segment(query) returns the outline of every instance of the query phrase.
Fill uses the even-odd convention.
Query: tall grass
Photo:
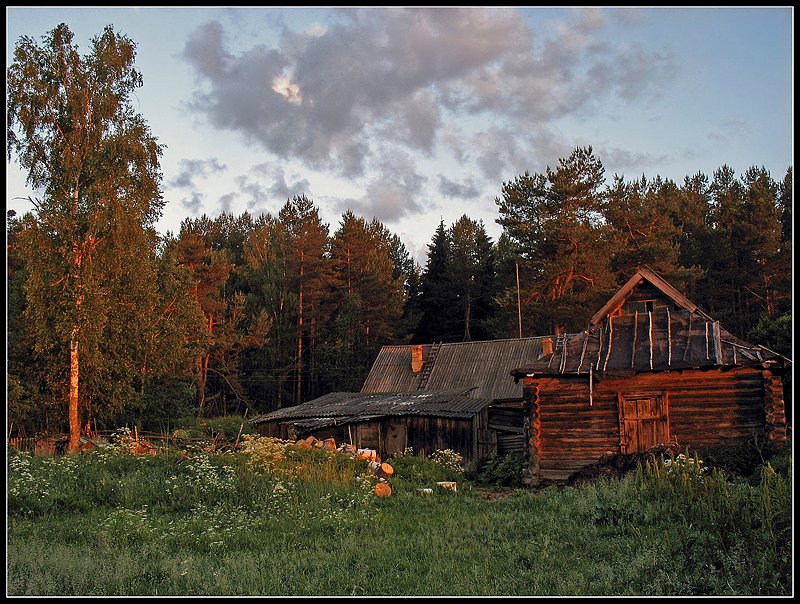
[[[9,595],[771,595],[785,595],[791,592],[791,492],[789,475],[766,466],[754,481],[730,481],[716,472],[692,472],[687,465],[654,464],[619,480],[604,479],[585,486],[514,491],[504,499],[489,501],[443,462],[411,455],[397,456],[392,497],[378,499],[373,492],[374,479],[362,461],[316,450],[275,449],[276,442],[253,438],[242,452],[221,454],[198,450],[186,454],[136,457],[112,450],[57,458],[37,457],[9,450],[7,587]],[[458,478],[458,493],[435,488],[437,480]]]

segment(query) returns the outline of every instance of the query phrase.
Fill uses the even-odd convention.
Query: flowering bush
[[[243,435],[241,440],[242,444],[242,451],[245,455],[247,460],[246,464],[249,469],[258,473],[268,473],[275,470],[286,454],[286,442],[280,439],[274,438],[249,435]]]
[[[668,475],[675,476],[700,477],[708,470],[697,456],[691,457],[682,453],[672,458],[667,458],[663,460],[663,466]]]
[[[107,448],[114,452],[125,453],[133,453],[135,445],[135,440],[129,427],[126,426],[115,430],[109,437],[108,441],[109,443]]]
[[[450,449],[446,449],[442,450],[436,450],[430,455],[430,459],[450,471],[457,473],[463,473],[463,457],[457,452]]]
[[[464,473],[462,456],[453,450],[448,449],[435,451],[428,456],[420,454],[414,454],[412,448],[407,448],[403,451],[392,455],[388,460],[394,470],[394,477],[418,483],[423,486],[427,486],[434,482],[460,480]]]

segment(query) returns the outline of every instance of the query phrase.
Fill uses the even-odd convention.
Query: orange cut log
[[[375,492],[377,496],[382,497],[387,497],[391,495],[392,491],[391,487],[386,483],[378,483],[375,487]]]
[[[367,460],[368,461],[378,461],[378,456],[376,451],[371,449],[359,449],[357,455],[358,458]]]
[[[394,474],[394,470],[392,466],[388,463],[384,463],[386,462],[380,464],[379,468],[379,472],[384,475],[386,476],[390,476]]]

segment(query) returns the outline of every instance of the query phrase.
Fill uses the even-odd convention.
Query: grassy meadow
[[[7,516],[7,596],[100,595],[345,595],[791,595],[791,464],[788,450],[756,468],[751,476],[737,476],[684,457],[657,461],[619,479],[601,478],[583,486],[493,490],[463,476],[453,455],[422,457],[410,452],[389,460],[396,472],[388,480],[393,492],[388,498],[375,496],[376,477],[365,461],[340,452],[296,448],[274,440],[245,435],[242,447],[226,451],[202,445],[150,455],[131,455],[124,438],[108,447],[71,456],[42,456],[8,449]],[[443,480],[457,480],[457,492],[436,487]]]

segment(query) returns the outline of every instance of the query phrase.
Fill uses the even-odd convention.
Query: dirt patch
[[[572,474],[566,481],[566,485],[578,485],[586,483],[603,476],[617,478],[636,470],[638,465],[645,466],[648,461],[652,463],[662,456],[669,457],[680,452],[676,445],[660,445],[641,453],[631,454],[612,454],[603,456],[596,462]]]
[[[491,491],[481,492],[480,496],[483,500],[490,501],[495,501],[503,499],[513,494],[516,491],[510,490],[505,491]]]

